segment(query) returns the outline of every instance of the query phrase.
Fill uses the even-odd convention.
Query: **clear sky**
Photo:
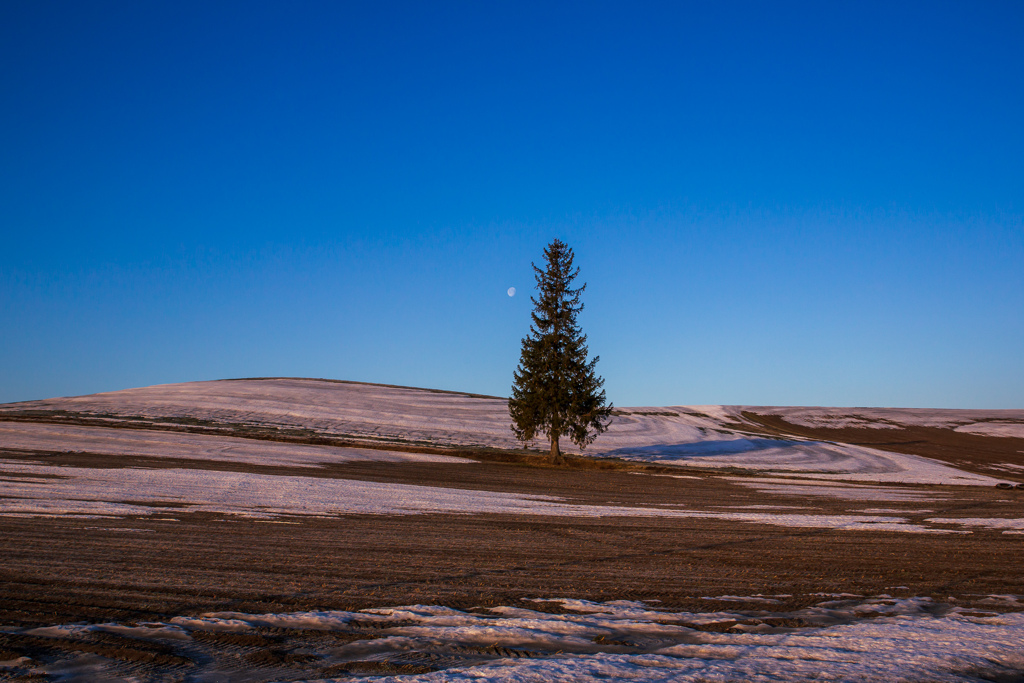
[[[732,404],[1024,408],[1024,2],[621,2],[136,2],[9,0],[0,9],[0,401],[16,401],[181,381],[252,376],[328,377],[507,395],[531,308],[532,264],[556,236],[573,246],[587,289],[580,321],[615,405]]]

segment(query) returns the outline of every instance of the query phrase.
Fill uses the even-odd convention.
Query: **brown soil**
[[[75,622],[159,620],[174,615],[212,611],[264,612],[427,603],[463,607],[517,603],[523,597],[572,597],[596,600],[651,599],[697,611],[716,607],[707,596],[792,593],[795,597],[778,608],[789,609],[815,592],[881,593],[905,585],[915,594],[972,600],[990,593],[1024,593],[1024,577],[1019,568],[1020,538],[981,529],[965,536],[801,529],[703,519],[627,518],[593,519],[490,515],[351,516],[335,518],[289,517],[286,524],[169,510],[136,519],[4,518],[0,541],[0,624],[28,626]],[[720,478],[677,479],[618,471],[569,471],[496,464],[418,464],[350,463],[335,466],[321,475],[556,495],[578,502],[608,504],[681,504],[697,509],[746,504],[799,504],[827,514],[881,506],[906,509],[906,516],[1020,516],[1019,494],[969,487],[918,487],[943,500],[924,503],[883,503],[769,496]]]

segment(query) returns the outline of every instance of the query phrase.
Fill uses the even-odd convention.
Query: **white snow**
[[[742,438],[732,440],[630,449],[630,453],[614,452],[617,456],[626,460],[705,468],[729,468],[778,473],[809,478],[885,483],[965,485],[994,486],[1002,480],[966,472],[927,458],[878,450],[860,446],[812,441],[808,442]]]
[[[1002,529],[1004,534],[1015,534],[1024,533],[1024,519],[1020,518],[930,518],[926,521],[936,524],[941,524],[958,525],[968,527],[978,527],[998,530]]]
[[[1008,606],[1015,606],[1021,604],[1022,599],[1024,596],[1011,594],[990,594],[978,602],[985,604],[991,604],[1005,607]]]
[[[856,598],[826,602],[793,612],[742,611],[701,613],[660,611],[642,602],[620,601],[601,604],[579,600],[559,600],[570,612],[557,615],[509,605],[475,613],[426,604],[352,612],[330,611],[256,615],[229,612],[171,619],[168,624],[147,624],[146,629],[163,630],[174,640],[194,630],[242,632],[261,627],[345,631],[351,621],[378,622],[377,638],[321,648],[319,666],[356,660],[395,661],[424,652],[450,653],[450,667],[433,673],[373,678],[378,681],[638,681],[801,681],[824,680],[857,683],[888,681],[968,682],[980,680],[1013,680],[1024,668],[1024,613],[980,615],[976,611],[934,603],[928,598],[886,599]],[[698,631],[686,625],[750,621],[724,633]],[[814,625],[798,628],[773,626],[760,620],[771,617],[799,619]],[[501,647],[527,655],[522,657],[474,656],[470,653]],[[116,624],[67,627],[72,629],[111,630]]]
[[[954,431],[990,436],[1019,438],[1024,439],[1024,421],[1020,422],[980,422],[956,427]]]
[[[919,456],[894,453],[853,445],[816,442],[795,445],[791,451],[782,450],[761,462],[753,458],[739,457],[718,459],[717,465],[783,472],[811,478],[896,483],[993,486],[1001,480],[965,472],[939,462]]]
[[[312,429],[326,433],[467,445],[488,444],[515,447],[505,399],[477,398],[462,394],[354,383],[301,379],[267,379],[263,380],[224,380],[161,385],[91,395],[17,404],[12,409],[52,409],[153,418],[187,418],[233,424],[250,424]]]
[[[88,427],[18,422],[0,422],[0,446],[13,449],[82,452],[101,454],[175,458],[242,463],[269,466],[316,467],[324,464],[357,461],[470,463],[467,459],[448,456],[392,451],[284,443],[224,436],[213,436],[155,430]]]

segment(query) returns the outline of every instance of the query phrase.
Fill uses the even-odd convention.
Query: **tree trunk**
[[[551,439],[550,458],[553,465],[564,465],[566,461],[559,448],[559,437],[556,435],[552,435]]]

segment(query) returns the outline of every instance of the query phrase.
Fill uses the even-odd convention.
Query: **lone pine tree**
[[[565,436],[582,449],[607,428],[613,406],[605,404],[604,380],[594,372],[599,356],[588,361],[587,338],[577,324],[576,317],[584,307],[579,298],[587,284],[575,289],[570,286],[580,271],[573,268],[573,251],[557,238],[545,248],[546,268],[542,270],[533,263],[538,293],[532,300],[534,307],[530,332],[522,341],[521,359],[515,373],[509,405],[513,431],[518,439],[525,442],[532,441],[543,431],[550,440],[551,461],[556,464],[565,463],[559,445],[560,436]]]

